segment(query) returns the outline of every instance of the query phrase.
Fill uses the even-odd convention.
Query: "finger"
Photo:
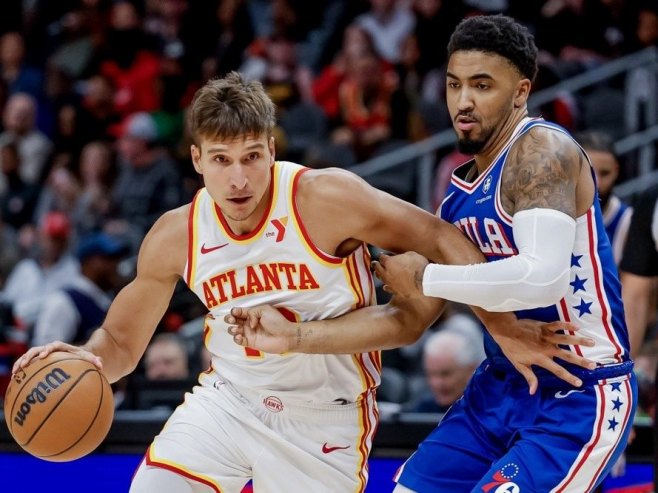
[[[545,358],[547,359],[540,363],[534,363],[544,368],[552,373],[559,378],[569,383],[575,387],[582,387],[582,381],[563,367],[558,364],[549,358]]]
[[[384,292],[391,294],[395,294],[394,290],[392,290],[389,286],[385,284],[382,289],[383,289]]]
[[[229,324],[233,324],[237,323],[237,322],[234,316],[230,314],[226,315],[225,314],[224,321],[225,323]]]
[[[576,332],[581,328],[568,322],[560,321],[554,321],[554,322],[543,324],[542,328],[546,329],[552,332],[565,331]]]
[[[591,338],[583,336],[579,336],[567,334],[560,334],[550,333],[543,336],[546,341],[556,345],[577,345],[591,347],[595,346],[595,340]]]
[[[239,307],[233,307],[230,312],[230,314],[237,318],[246,318],[247,314],[246,309]]]
[[[570,351],[562,349],[560,349],[556,352],[555,356],[565,361],[582,367],[587,369],[592,370],[596,368],[596,362],[595,362]]]
[[[383,281],[386,273],[386,271],[383,265],[377,262],[375,266],[375,273],[376,277]]]
[[[379,255],[378,259],[378,263],[385,267],[386,263],[390,257],[389,255],[383,253]]]
[[[239,345],[242,346],[246,346],[246,340],[242,334],[236,334],[233,338],[234,342]]]
[[[538,381],[536,376],[531,368],[527,366],[523,365],[514,365],[516,369],[520,372],[527,382],[529,387],[529,394],[534,395],[537,389],[538,385]]]

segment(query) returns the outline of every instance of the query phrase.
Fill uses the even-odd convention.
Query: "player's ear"
[[[514,107],[517,108],[524,106],[526,104],[531,88],[531,83],[529,79],[525,78],[519,80],[516,87],[514,98]]]
[[[197,173],[202,174],[201,159],[201,152],[200,148],[193,144],[190,147],[191,157],[194,167]]]
[[[275,153],[276,155],[275,148],[275,141],[273,136],[270,136],[268,140],[268,147],[270,154],[270,166],[274,165],[275,159]]]

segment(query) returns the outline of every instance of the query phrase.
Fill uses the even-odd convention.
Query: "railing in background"
[[[625,95],[626,122],[619,122],[626,128],[636,129],[638,125],[633,119],[640,119],[646,128],[626,136],[614,145],[618,153],[624,154],[640,148],[638,163],[639,177],[619,187],[621,196],[628,196],[647,186],[647,174],[654,180],[658,179],[652,171],[654,167],[654,143],[658,138],[657,119],[658,97],[658,83],[650,84],[640,98],[634,91],[632,78],[639,68],[646,77],[651,77],[654,82],[658,81],[658,49],[652,47],[612,61],[566,80],[532,95],[528,104],[531,113],[540,106],[556,99],[565,92],[573,93],[626,73]],[[427,210],[431,210],[431,198],[436,162],[435,155],[438,150],[454,145],[455,137],[452,129],[448,129],[423,140],[353,166],[350,170],[367,179],[388,170],[415,160],[416,171],[416,204]]]

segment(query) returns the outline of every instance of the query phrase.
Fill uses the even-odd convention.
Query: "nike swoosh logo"
[[[350,447],[348,446],[329,446],[326,442],[323,444],[322,451],[325,455],[326,454],[339,450],[347,449]]]
[[[570,390],[566,392],[560,391],[559,391],[555,393],[555,398],[561,399],[564,398],[568,397],[570,394],[575,393],[580,393],[586,391],[584,390]]]
[[[220,245],[211,247],[207,247],[206,248],[205,243],[201,246],[201,254],[206,254],[211,252],[222,248],[228,245],[228,243],[227,243]]]

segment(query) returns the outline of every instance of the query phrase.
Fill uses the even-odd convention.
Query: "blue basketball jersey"
[[[611,247],[604,225],[597,194],[589,210],[577,219],[576,237],[571,257],[570,287],[564,297],[555,305],[517,312],[518,318],[528,318],[547,322],[562,320],[580,327],[579,334],[594,339],[596,343],[594,347],[570,346],[569,350],[595,361],[601,365],[616,365],[629,360],[629,344],[621,297],[621,289]],[[510,148],[518,138],[533,127],[546,127],[569,135],[567,131],[558,125],[539,119],[526,118],[518,125],[510,139],[489,168],[471,183],[464,179],[474,161],[469,161],[454,171],[448,191],[439,211],[441,218],[456,225],[472,241],[477,245],[489,261],[496,261],[518,253],[512,229],[512,217],[503,209],[500,194],[501,178]],[[501,367],[507,367],[511,365],[491,336],[485,330],[485,348],[490,364]],[[582,369],[562,362],[570,370],[580,374]],[[540,378],[549,378],[548,374],[540,370],[536,372]]]

